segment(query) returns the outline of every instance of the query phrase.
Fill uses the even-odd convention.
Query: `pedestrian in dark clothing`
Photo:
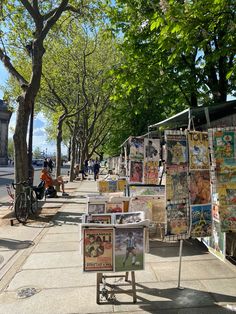
[[[53,162],[51,158],[49,158],[48,161],[48,167],[50,170],[51,173],[53,170]]]
[[[88,162],[87,158],[84,162],[84,171],[87,175],[88,171]]]
[[[48,162],[47,158],[45,158],[43,164],[43,168],[48,168]]]
[[[94,168],[94,180],[96,181],[98,179],[99,169],[100,171],[100,166],[99,162],[95,162],[94,166],[93,170]]]

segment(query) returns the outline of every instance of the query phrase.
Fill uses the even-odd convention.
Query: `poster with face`
[[[160,158],[160,139],[154,139],[144,138],[144,146],[145,156],[144,156],[146,161],[156,161],[158,162]]]
[[[143,179],[143,162],[139,161],[130,161],[130,182],[142,183]]]
[[[144,270],[144,231],[143,227],[129,228],[120,228],[116,227],[115,234],[115,271],[118,272],[123,271],[140,270]]]
[[[189,220],[188,217],[188,204],[184,202],[180,203],[167,203],[166,209],[167,221],[166,231],[166,235],[177,235],[186,234],[188,231]]]
[[[144,158],[144,139],[142,138],[131,137],[129,141],[130,147],[130,156],[129,156],[131,160],[143,160]]]
[[[206,204],[211,203],[211,193],[210,176],[210,172],[207,170],[197,170],[195,171],[191,171],[190,174],[190,203],[193,204]]]
[[[189,152],[189,169],[197,170],[198,169],[209,169],[210,166],[209,161],[209,152],[208,133],[206,132],[202,132],[190,131],[187,136],[188,140]]]
[[[187,169],[175,166],[174,166],[167,168],[166,179],[166,200],[169,201],[176,201],[184,199],[189,197],[188,179],[187,170]]]
[[[191,236],[194,237],[204,237],[211,236],[212,232],[212,223],[211,204],[207,204],[205,205],[197,205],[191,206],[191,215],[192,219],[191,232]]]
[[[144,183],[147,184],[158,184],[158,161],[144,161]]]
[[[96,272],[113,271],[113,228],[108,229],[104,228],[84,228],[83,233],[84,237],[83,250],[83,254],[84,260],[83,267],[84,271],[94,271]]]
[[[187,145],[186,135],[177,131],[169,133],[168,131],[165,131],[165,137],[166,143],[165,147],[166,151],[166,162],[167,166],[169,166],[174,165],[187,167],[188,158]]]

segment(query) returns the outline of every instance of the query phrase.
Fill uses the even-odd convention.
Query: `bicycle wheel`
[[[15,215],[17,219],[20,223],[26,223],[27,219],[28,219],[30,203],[28,199],[26,194],[24,193],[20,193],[17,197],[15,203]]]
[[[36,193],[33,189],[31,192],[31,198],[30,196],[31,200],[31,208],[30,206],[31,212],[34,216],[35,215],[37,214],[38,206],[38,202],[37,198]]]

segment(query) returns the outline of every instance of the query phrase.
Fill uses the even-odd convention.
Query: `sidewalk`
[[[96,305],[96,273],[82,273],[82,258],[80,254],[79,227],[81,216],[85,211],[85,195],[89,193],[97,193],[96,182],[92,181],[67,183],[66,189],[71,196],[67,199],[60,198],[46,202],[47,208],[58,206],[57,212],[52,221],[31,223],[24,226],[17,224],[13,226],[5,225],[0,228],[0,313],[7,314],[32,313],[36,314],[103,313],[135,313],[196,314],[231,313],[236,310],[236,267],[228,263],[223,263],[207,251],[204,246],[196,240],[184,241],[183,250],[181,284],[184,289],[177,289],[179,262],[179,242],[165,243],[154,240],[150,242],[150,252],[145,257],[145,271],[136,271],[137,303],[133,305],[131,296],[124,294],[118,294],[116,303]]]

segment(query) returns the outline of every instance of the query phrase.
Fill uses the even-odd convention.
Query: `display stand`
[[[97,289],[96,300],[97,304],[101,304],[100,296],[106,297],[105,298],[108,302],[109,300],[114,301],[114,295],[117,294],[132,294],[133,298],[133,303],[137,302],[136,290],[135,273],[134,271],[131,271],[131,281],[128,280],[129,271],[124,274],[126,275],[106,275],[102,273],[97,273]],[[106,278],[125,278],[126,283],[120,284],[114,284],[106,283],[105,285],[110,288],[112,289],[110,291],[106,289],[104,290],[106,291],[100,289],[101,285],[104,285],[103,279],[104,280],[106,280]],[[127,286],[127,282],[128,283],[133,287],[129,290],[121,290],[120,287],[125,286]]]

